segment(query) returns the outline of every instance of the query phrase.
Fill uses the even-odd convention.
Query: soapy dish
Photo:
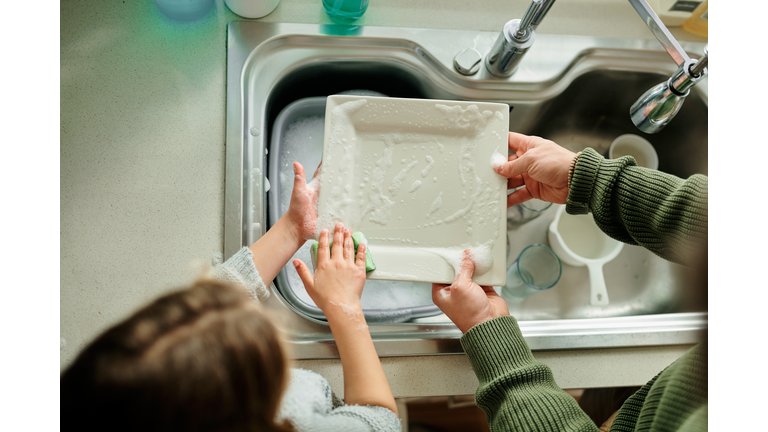
[[[506,180],[494,172],[493,165],[507,150],[509,115],[507,105],[494,103],[388,98],[361,96],[328,96],[326,108],[324,145],[318,208],[318,229],[332,228],[339,220],[352,230],[364,233],[377,268],[367,274],[369,279],[450,283],[455,279],[464,249],[471,249],[476,265],[474,281],[482,285],[503,286],[506,279]]]
[[[298,161],[303,165],[308,175],[316,170],[322,158],[326,101],[327,97],[313,97],[298,100],[285,107],[277,117],[274,124],[269,155],[269,178],[273,179],[273,187],[268,191],[270,227],[288,210],[293,184],[293,162]],[[367,322],[402,322],[417,318],[431,317],[442,313],[431,299],[431,284],[405,281],[366,280],[361,300],[363,312]],[[322,320],[326,317],[310,297],[291,262],[295,259],[299,259],[312,268],[311,249],[312,241],[307,241],[292,258],[276,278],[275,285],[286,301],[293,309],[308,317]],[[367,95],[373,92],[365,91],[353,91]],[[260,171],[254,171],[253,176],[263,175]],[[262,226],[254,226],[254,230],[260,230]]]

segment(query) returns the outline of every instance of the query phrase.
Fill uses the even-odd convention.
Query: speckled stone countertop
[[[213,11],[197,22],[185,24],[168,20],[151,1],[107,2],[88,0],[61,3],[60,35],[61,233],[60,366],[65,368],[94,336],[157,296],[187,283],[223,250],[223,218],[225,147],[226,26],[230,21],[243,19],[229,11],[222,0],[217,0]],[[565,388],[601,387],[642,384],[682,354],[688,346],[535,352],[537,358],[551,366],[559,385]],[[457,0],[372,0],[361,25],[499,31],[507,20],[518,17],[527,9],[528,1],[486,0],[469,2]],[[538,29],[539,33],[654,39],[628,2],[613,0],[573,0],[557,2]],[[474,393],[477,381],[465,356],[446,356],[386,358],[382,361],[396,397]],[[319,0],[282,0],[274,12],[257,21],[330,24]],[[297,366],[315,370],[326,376],[337,391],[341,392],[341,366],[337,360],[297,361]],[[675,27],[671,32],[681,40],[700,42],[704,40]]]

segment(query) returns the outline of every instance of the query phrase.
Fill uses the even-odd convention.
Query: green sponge
[[[353,244],[354,244],[355,253],[357,253],[359,243],[365,243],[367,246],[367,240],[364,235],[360,232],[354,232],[352,235]],[[365,266],[366,272],[374,271],[376,268],[369,250],[366,248],[366,253]],[[317,268],[317,264],[318,242],[316,241],[311,244],[311,256],[313,268],[315,269]],[[329,247],[332,247],[333,242],[331,237]]]

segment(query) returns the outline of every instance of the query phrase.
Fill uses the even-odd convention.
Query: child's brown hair
[[[217,281],[204,279],[187,289],[163,296],[103,334],[90,344],[61,376],[61,430],[160,431],[289,431],[291,426],[275,424],[275,418],[287,378],[287,360],[276,329],[269,318],[243,289]]]

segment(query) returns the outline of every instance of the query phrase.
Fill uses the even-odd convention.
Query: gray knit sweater
[[[384,407],[372,406],[344,405],[333,393],[327,380],[315,372],[293,368],[291,372],[290,380],[282,399],[278,420],[288,419],[297,432],[311,431],[322,432],[362,431],[369,432],[398,432],[402,430],[400,421],[395,413]],[[263,301],[271,295],[256,269],[251,251],[246,246],[226,261],[213,269],[213,276],[217,279],[240,284],[258,301]]]

